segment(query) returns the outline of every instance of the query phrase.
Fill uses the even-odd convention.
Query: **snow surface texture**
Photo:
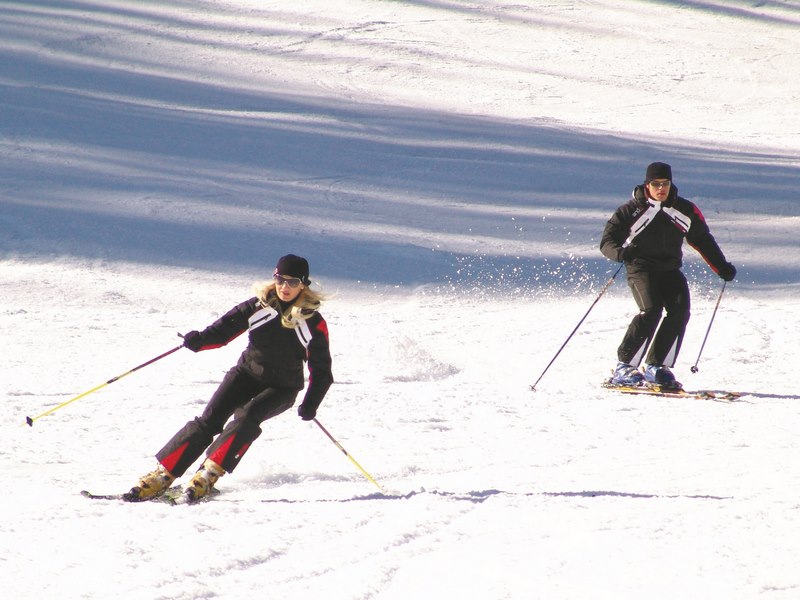
[[[65,1],[0,4],[0,306],[3,481],[0,568],[6,598],[290,598],[797,599],[800,595],[800,391],[796,383],[800,280],[800,170],[800,2],[566,1],[539,3],[359,0],[136,2]],[[26,426],[23,422],[179,344],[175,333],[204,326],[250,293],[285,252],[304,254],[326,293],[336,382],[319,412],[319,419],[386,492],[374,487],[315,426],[289,412],[269,422],[236,473],[220,480],[218,498],[194,507],[88,501],[79,491],[123,492],[155,464],[152,456],[182,423],[198,414],[245,342],[198,355],[182,350]],[[599,389],[634,307],[620,274],[536,388],[529,390],[616,269],[597,249],[602,226],[655,159],[672,163],[680,193],[698,203],[739,276],[727,287],[696,374],[691,373],[722,283],[687,247],[685,268],[693,293],[693,317],[676,372],[688,388],[736,389],[749,395],[739,404],[622,396]]]

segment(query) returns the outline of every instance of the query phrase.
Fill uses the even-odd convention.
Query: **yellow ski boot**
[[[225,472],[223,468],[208,458],[199,470],[193,476],[184,492],[184,496],[188,502],[195,502],[207,496],[216,482]]]
[[[160,464],[155,470],[141,477],[137,485],[132,488],[129,492],[122,496],[127,501],[134,502],[150,500],[158,497],[164,494],[176,478]]]

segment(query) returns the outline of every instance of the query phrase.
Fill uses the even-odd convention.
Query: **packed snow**
[[[4,469],[0,538],[3,597],[18,599],[368,598],[790,600],[800,597],[800,388],[797,384],[797,336],[800,329],[800,118],[800,1],[553,1],[547,3],[437,0],[241,0],[136,2],[131,1],[0,2],[0,387],[5,398],[0,456]],[[213,500],[190,506],[86,499],[79,492],[122,493],[155,465],[154,452],[201,410],[246,343],[241,337],[222,349],[195,354],[183,349],[130,374],[129,370],[181,344],[176,334],[206,326],[271,276],[277,257],[290,252],[308,257],[315,285],[324,290],[336,379],[317,417],[374,483],[318,428],[291,410],[270,421],[237,470],[219,480]],[[688,388],[744,392],[739,402],[625,396],[599,387],[616,361],[616,348],[635,309],[623,277],[597,250],[602,227],[655,160],[670,162],[681,194],[698,204],[739,276],[726,287],[688,246],[685,269],[693,293],[692,319],[675,372]]]

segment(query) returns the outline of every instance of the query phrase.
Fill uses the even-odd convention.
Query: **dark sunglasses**
[[[661,189],[670,187],[671,183],[671,182],[667,180],[668,181],[653,181],[649,182],[649,186],[656,189]]]
[[[292,277],[286,277],[278,274],[274,274],[274,280],[278,286],[285,284],[292,288],[296,288],[302,283],[301,279]]]

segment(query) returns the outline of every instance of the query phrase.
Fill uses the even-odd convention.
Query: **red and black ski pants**
[[[686,278],[679,269],[660,272],[641,272],[629,273],[627,278],[629,286],[640,312],[631,320],[618,351],[618,360],[636,366],[640,364],[643,358],[646,364],[671,367],[675,364],[690,316],[690,295]]]
[[[226,375],[201,415],[190,421],[157,453],[156,458],[174,477],[180,477],[204,453],[227,472],[232,472],[252,443],[261,433],[260,423],[289,409],[294,403],[299,390],[283,388],[269,387],[235,366]]]

